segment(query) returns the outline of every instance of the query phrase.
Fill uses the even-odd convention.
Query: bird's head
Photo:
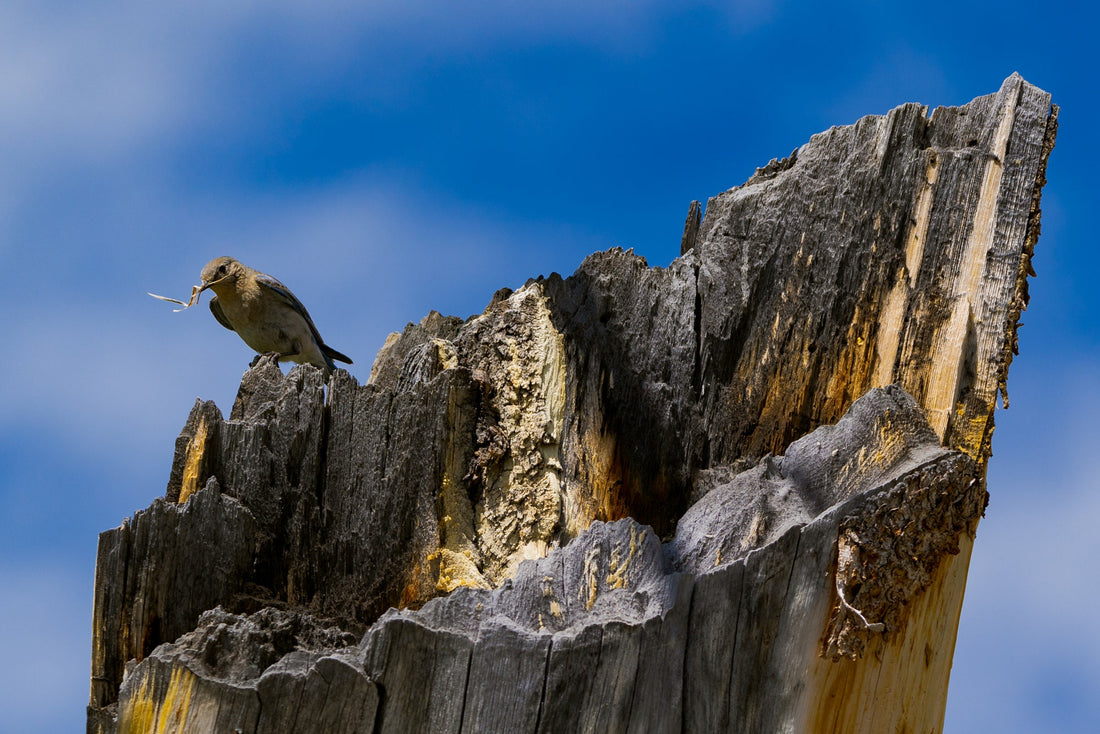
[[[244,266],[234,258],[223,256],[214,259],[207,263],[202,270],[200,277],[202,283],[200,292],[209,288],[219,290],[218,286],[225,285],[232,287],[240,276],[244,274],[245,270]]]

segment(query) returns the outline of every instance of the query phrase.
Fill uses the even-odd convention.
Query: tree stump
[[[995,94],[931,112],[916,103],[820,133],[788,157],[760,168],[746,183],[690,208],[678,259],[664,269],[621,249],[591,255],[569,279],[553,275],[495,294],[483,314],[465,321],[433,313],[386,341],[364,386],[340,370],[326,383],[317,368],[297,366],[286,376],[268,359],[246,373],[228,421],[212,403],[197,402],[180,435],[165,497],[100,537],[96,571],[89,732],[485,732],[939,731],[972,540],[987,500],[984,482],[997,395],[1004,394],[1039,229],[1039,198],[1058,120],[1049,95],[1013,74]]]

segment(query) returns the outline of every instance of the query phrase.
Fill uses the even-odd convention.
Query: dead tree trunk
[[[662,269],[620,249],[593,255],[567,280],[556,275],[496,294],[484,313],[465,322],[434,313],[386,341],[364,386],[340,371],[326,385],[313,367],[297,367],[286,377],[267,360],[246,374],[228,421],[212,403],[196,403],[179,439],[166,496],[101,538],[97,563],[89,732],[277,732],[934,731],[940,729],[970,549],[987,497],[984,485],[996,394],[1003,393],[1039,226],[1039,197],[1058,118],[1049,96],[1013,74],[995,94],[931,113],[915,103],[816,135],[788,158],[769,163],[744,184],[691,208],[678,260]]]

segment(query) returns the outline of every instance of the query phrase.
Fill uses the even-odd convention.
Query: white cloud
[[[182,92],[195,81],[195,68],[181,51],[185,47],[179,41],[169,42],[170,18],[139,10],[153,7],[139,3],[128,9],[122,4],[98,6],[76,3],[60,12],[49,3],[5,4],[0,12],[0,135],[6,149],[34,159],[50,151],[59,158],[112,156],[143,143],[149,135],[162,133],[168,126],[181,122],[190,100]]]

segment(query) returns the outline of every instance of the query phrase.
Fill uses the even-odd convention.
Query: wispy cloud
[[[1100,591],[1095,582],[1094,559],[1100,557],[1100,539],[1094,531],[1095,518],[1100,516],[1100,483],[1095,470],[1096,447],[1100,445],[1100,430],[1093,419],[1100,407],[1100,372],[1094,365],[1069,363],[1056,370],[1044,364],[1043,384],[1031,385],[1026,403],[999,415],[989,476],[991,504],[979,528],[970,573],[951,682],[947,731],[1083,731],[1086,720],[1100,720],[1100,632],[1089,616],[1078,611],[1100,607]],[[1033,427],[1042,421],[1035,414],[1052,408],[1062,419],[1036,436]]]
[[[561,42],[613,51],[620,44],[637,51],[646,36],[657,32],[675,4],[663,2],[517,4],[503,0],[470,3],[459,8],[434,2],[384,3],[318,2],[150,4],[134,0],[118,3],[6,3],[0,10],[0,157],[6,162],[0,173],[0,257],[12,254],[24,234],[26,220],[77,187],[122,187],[130,183],[135,205],[152,192],[175,197],[165,164],[196,136],[237,136],[263,127],[270,108],[323,85],[337,90],[350,84],[345,75],[354,74],[354,85],[381,101],[407,92],[411,75],[453,60],[509,46]]]
[[[5,713],[5,728],[14,731],[71,731],[83,724],[83,710],[89,694],[90,622],[88,601],[91,593],[91,580],[73,572],[73,568],[47,565],[15,567],[0,564],[0,587],[5,590],[0,596],[0,649],[12,664],[4,666],[0,672],[0,707]],[[82,618],[88,620],[82,625],[75,623]]]
[[[145,455],[153,445],[171,442],[195,396],[213,399],[228,413],[236,383],[252,354],[236,337],[216,323],[203,303],[181,314],[145,295],[145,290],[185,299],[205,260],[228,253],[285,281],[305,302],[326,339],[355,358],[354,372],[363,382],[385,335],[435,308],[464,317],[481,311],[497,287],[521,285],[527,277],[557,269],[570,272],[587,252],[607,244],[557,224],[502,219],[439,195],[427,200],[420,191],[393,180],[352,180],[300,195],[242,195],[229,201],[164,198],[135,216],[176,224],[162,233],[150,257],[140,253],[146,246],[133,242],[136,252],[99,253],[116,264],[92,276],[76,258],[67,277],[59,273],[56,284],[65,285],[29,310],[19,301],[0,304],[9,324],[3,370],[11,379],[0,381],[0,428],[12,429],[28,421],[47,428],[65,445],[91,456],[113,451],[128,455]],[[91,221],[85,234],[95,241],[106,241],[111,233],[96,230],[113,224]],[[33,280],[10,289],[25,299],[38,299]],[[88,431],[88,426],[124,422],[126,430]]]
[[[386,65],[378,70],[378,78],[392,76],[406,65],[439,60],[440,55],[481,50],[492,44],[561,41],[612,48],[624,39],[633,42],[660,28],[660,20],[677,4],[659,1],[590,3],[574,0],[537,4],[493,0],[454,5],[436,2],[303,2],[292,0],[261,3],[247,1],[153,4],[131,0],[114,3],[46,2],[8,2],[0,10],[0,137],[15,151],[17,141],[52,141],[59,155],[104,156],[123,154],[158,136],[210,118],[232,118],[231,100],[217,96],[227,86],[244,83],[257,58],[280,65],[284,84],[339,71],[349,58],[374,51]],[[44,151],[31,147],[23,155],[36,157]]]

